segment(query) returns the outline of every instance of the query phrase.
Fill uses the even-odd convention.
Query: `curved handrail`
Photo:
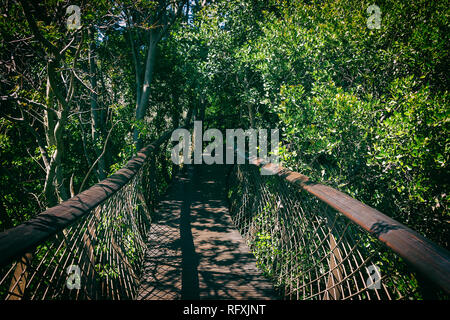
[[[129,160],[125,166],[109,177],[60,204],[48,209],[35,217],[17,226],[0,233],[0,268],[10,263],[15,259],[32,250],[40,244],[86,215],[113,195],[131,180],[143,165],[153,150],[157,149],[162,143],[170,137],[172,131],[167,131],[158,139],[149,145],[141,149],[136,156]]]
[[[357,200],[342,192],[325,185],[318,183],[311,182],[308,177],[297,172],[295,172],[273,163],[268,163],[262,159],[258,158],[251,158],[238,152],[239,156],[244,157],[252,164],[272,173],[299,187],[341,213],[353,222],[364,229],[400,256],[421,274],[448,293],[450,293],[450,252],[444,248],[424,237],[412,229],[387,216],[379,211]]]

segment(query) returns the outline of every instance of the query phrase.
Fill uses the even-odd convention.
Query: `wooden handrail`
[[[60,204],[48,209],[35,217],[17,226],[0,233],[0,267],[4,266],[24,255],[25,253],[30,252],[37,246],[91,212],[94,208],[98,206],[108,199],[130,181],[142,166],[153,151],[158,148],[161,144],[171,136],[172,131],[167,131],[158,139],[149,145],[141,149],[136,156],[129,160],[125,166],[109,177]]]
[[[357,200],[342,192],[325,185],[311,182],[307,176],[301,174],[272,163],[268,163],[262,159],[258,158],[251,159],[237,151],[238,156],[246,158],[250,163],[274,174],[299,187],[341,213],[353,222],[364,229],[396,253],[418,272],[427,278],[437,286],[450,293],[450,252],[444,248],[429,240],[410,228],[389,217],[377,210]]]

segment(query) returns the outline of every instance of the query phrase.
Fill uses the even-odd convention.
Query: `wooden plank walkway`
[[[240,234],[233,226],[228,210],[226,198],[226,170],[229,166],[221,165],[192,165],[187,168],[186,172],[177,176],[171,188],[160,204],[156,218],[151,227],[140,290],[137,298],[146,300],[203,299],[277,299],[270,282],[262,276],[256,266],[256,261]]]

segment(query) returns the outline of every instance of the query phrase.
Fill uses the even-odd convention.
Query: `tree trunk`
[[[106,174],[104,157],[100,157],[101,153],[102,153],[101,124],[100,114],[98,110],[98,103],[96,91],[97,89],[97,71],[96,64],[94,56],[94,43],[92,33],[90,33],[91,39],[89,50],[89,67],[90,79],[91,87],[94,91],[90,93],[91,119],[92,117],[91,126],[91,130],[93,145],[97,159],[99,156],[100,158],[98,162],[96,171],[99,182],[100,181],[106,178]]]
[[[142,84],[142,88],[140,92],[140,98],[137,102],[136,111],[135,117],[137,122],[144,120],[150,96],[150,87],[153,77],[154,66],[156,60],[157,46],[160,36],[157,31],[150,31],[149,48],[147,53],[147,57],[145,66],[144,80]],[[139,137],[139,129],[135,126],[133,136],[134,140],[137,150],[140,150],[143,146],[141,137]]]

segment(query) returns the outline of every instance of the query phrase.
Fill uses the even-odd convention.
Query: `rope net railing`
[[[166,133],[154,143],[143,149],[120,170],[108,178],[65,202],[44,212],[27,222],[0,234],[0,298],[8,300],[75,299],[133,299],[136,295],[139,284],[141,268],[146,248],[146,240],[152,217],[152,213],[158,198],[168,184],[173,170],[167,143],[170,133]]]
[[[261,163],[236,164],[229,175],[229,190],[230,210],[233,222],[248,243],[257,260],[258,266],[267,277],[271,278],[280,296],[286,299],[311,300],[363,299],[367,300],[441,298],[448,299],[449,255],[447,251],[431,243],[410,229],[334,189],[322,185],[309,183],[307,177],[274,165],[278,173],[271,175],[261,175]],[[424,279],[423,275],[435,277],[431,280]],[[417,268],[422,268],[422,273],[417,273]],[[404,258],[400,255],[405,251]]]

